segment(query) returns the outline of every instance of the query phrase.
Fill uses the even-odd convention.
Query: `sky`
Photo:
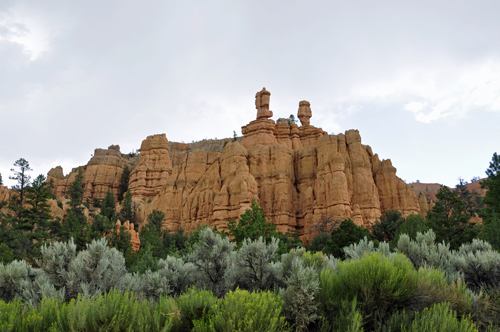
[[[18,1],[0,0],[0,172],[6,185],[15,183],[8,179],[14,162],[20,158],[29,160],[33,178],[61,164],[66,174],[73,168],[87,163],[96,149],[118,144],[124,154],[136,150],[148,135],[165,133],[169,141],[190,142],[210,138],[232,137],[235,130],[241,136],[241,127],[256,118],[255,93],[264,87],[271,92],[270,108],[274,113],[274,120],[297,113],[299,100],[309,100],[312,112],[311,124],[335,135],[350,129],[359,129],[363,144],[370,145],[381,159],[391,159],[399,177],[408,182],[417,181],[455,186],[460,178],[484,177],[494,152],[500,151],[500,2],[480,0],[401,1],[369,0],[350,1],[170,0],[161,1],[71,0]]]

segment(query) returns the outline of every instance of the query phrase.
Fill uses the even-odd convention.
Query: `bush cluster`
[[[86,250],[78,252],[72,240],[43,246],[38,269],[20,260],[0,266],[0,328],[7,331],[42,330],[71,331],[75,330],[222,331],[416,331],[439,330],[445,327],[451,331],[495,330],[500,321],[500,297],[497,287],[500,276],[500,255],[485,242],[476,240],[453,251],[446,245],[435,244],[433,232],[418,233],[414,241],[405,235],[400,236],[397,247],[393,251],[385,241],[377,245],[366,239],[343,249],[347,258],[343,261],[319,252],[314,253],[299,247],[279,256],[278,239],[272,238],[268,244],[262,237],[255,240],[245,239],[239,247],[209,228],[199,231],[199,239],[191,253],[182,257],[169,256],[157,262],[155,268],[141,273],[127,271],[122,253],[109,246],[105,238],[89,243]]]

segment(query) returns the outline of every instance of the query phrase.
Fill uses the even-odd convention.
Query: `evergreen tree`
[[[3,185],[3,182],[1,172],[0,175],[0,185]]]
[[[127,190],[127,191],[124,198],[122,202],[122,210],[121,208],[122,221],[124,221],[128,220],[132,223],[135,223],[135,217],[133,212],[132,203],[132,196],[130,190]]]
[[[52,198],[53,195],[44,176],[40,174],[33,182],[30,187],[26,188],[25,199],[26,203],[29,207],[27,208],[23,217],[24,231],[28,232],[30,238],[34,241],[33,248],[30,259],[39,256],[41,246],[45,240],[49,239],[49,232],[52,225],[52,217],[50,207],[48,200]]]
[[[276,230],[276,226],[271,223],[267,223],[264,214],[262,210],[255,200],[252,203],[251,209],[247,209],[245,213],[241,215],[239,220],[229,220],[228,223],[229,234],[232,239],[231,241],[236,243],[239,248],[245,239],[256,240],[261,236],[262,236],[266,243],[270,243],[272,237],[278,237]]]
[[[380,220],[375,221],[375,223],[372,227],[372,231],[373,237],[379,241],[391,241],[400,227],[404,220],[400,211],[396,210],[386,210],[383,216],[381,216]]]
[[[67,210],[67,216],[61,225],[61,232],[60,237],[62,241],[67,241],[73,238],[78,250],[82,250],[85,246],[87,241],[87,236],[86,232],[87,224],[87,220],[82,206],[83,188],[83,173],[81,168],[79,168],[75,179],[68,189],[67,192],[70,197],[70,209]]]
[[[26,173],[33,170],[29,167],[29,162],[23,158],[19,158],[14,164],[15,167],[19,168],[19,170],[12,168],[11,171],[14,172],[14,176],[9,176],[9,179],[14,180],[18,183],[11,187],[16,196],[12,205],[11,206],[16,213],[18,217],[22,217],[24,201],[24,196],[26,189],[30,184],[32,178]]]
[[[473,203],[471,203],[472,197],[464,191],[468,191],[465,187],[459,184],[456,191],[451,191],[447,186],[441,186],[436,196],[438,199],[435,206],[427,214],[427,218],[429,225],[434,231],[436,235],[436,242],[440,242],[444,241],[450,244],[450,249],[458,249],[462,244],[471,242],[479,233],[479,229],[474,223],[470,223],[470,218],[476,214],[477,209]]]
[[[324,248],[326,252],[323,253],[328,254],[333,254],[335,257],[343,259],[345,258],[345,254],[343,248],[353,244],[357,243],[365,237],[371,239],[372,237],[369,230],[362,226],[357,226],[350,218],[341,222],[338,228],[334,229],[331,234],[330,238],[326,247]]]
[[[496,153],[494,153],[488,169],[486,171],[488,178],[482,181],[480,184],[482,189],[488,189],[482,201],[486,206],[483,211],[479,215],[483,220],[484,224],[487,224],[493,220],[495,214],[497,218],[500,217],[500,156]]]
[[[101,208],[101,212],[100,214],[108,218],[109,220],[116,221],[115,204],[115,200],[113,192],[109,189],[108,189],[107,193],[102,203]]]
[[[121,201],[123,198],[128,189],[128,185],[130,176],[130,171],[127,165],[125,165],[122,173],[120,183],[118,196],[118,200]]]

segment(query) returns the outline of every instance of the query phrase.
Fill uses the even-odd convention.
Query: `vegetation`
[[[80,169],[68,190],[69,206],[63,221],[50,217],[48,201],[52,196],[50,186],[41,175],[30,181],[28,162],[16,162],[17,189],[13,198],[0,215],[0,329],[10,331],[126,330],[131,331],[350,331],[500,331],[500,243],[499,196],[494,195],[500,162],[496,153],[488,171],[487,187],[492,193],[481,202],[474,193],[468,193],[462,180],[454,191],[442,187],[438,193],[438,201],[425,219],[418,215],[403,216],[399,211],[385,211],[371,231],[348,220],[334,221],[326,216],[316,231],[320,232],[305,249],[297,234],[281,234],[266,218],[256,202],[237,220],[229,221],[227,232],[202,226],[187,235],[181,228],[172,233],[165,225],[165,214],[155,210],[148,216],[148,221],[140,232],[141,248],[136,254],[131,250],[130,233],[123,227],[118,230],[113,226],[118,219],[132,221],[134,213],[130,191],[125,191],[121,212],[116,214],[114,193],[108,192],[91,224],[84,215],[82,173]],[[484,227],[471,223],[471,218],[478,213],[484,217]]]

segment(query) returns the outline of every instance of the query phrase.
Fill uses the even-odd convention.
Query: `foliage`
[[[486,171],[488,178],[482,181],[480,184],[482,189],[488,189],[485,195],[483,198],[482,203],[486,205],[485,209],[480,213],[480,217],[483,218],[484,223],[487,224],[495,217],[493,215],[500,216],[500,156],[495,152],[489,165],[489,167]]]
[[[83,191],[83,173],[81,168],[79,168],[73,182],[69,187],[67,191],[70,198],[70,209],[67,210],[67,215],[63,223],[61,223],[60,240],[67,241],[73,238],[78,250],[82,250],[85,246],[87,241],[87,236],[86,229],[88,225],[87,223],[87,219],[83,211],[82,203]]]
[[[212,312],[212,308],[217,305],[217,298],[210,291],[204,290],[198,290],[192,286],[184,293],[178,297],[177,302],[180,314],[179,318],[180,322],[178,331],[192,331],[195,321],[206,321]]]
[[[405,221],[402,217],[402,213],[397,210],[386,210],[383,216],[380,217],[380,220],[375,221],[374,225],[372,226],[372,230],[373,238],[379,241],[386,241],[390,242],[394,237],[401,226]]]
[[[262,236],[266,243],[270,243],[272,236],[276,237],[276,226],[271,223],[267,223],[262,210],[255,200],[252,203],[251,209],[247,209],[245,213],[241,215],[239,220],[229,220],[228,223],[229,236],[233,239],[231,241],[236,243],[238,247],[241,247],[245,239],[256,240]]]
[[[100,214],[106,217],[110,220],[112,221],[116,221],[115,202],[115,200],[113,192],[109,189],[108,190],[105,197],[102,202]]]
[[[320,309],[324,317],[332,319],[342,307],[342,301],[352,301],[356,299],[359,309],[364,319],[364,328],[369,331],[378,329],[390,316],[394,312],[403,308],[405,303],[415,294],[417,287],[414,276],[415,272],[411,263],[404,255],[398,254],[388,258],[381,253],[373,253],[356,260],[351,260],[338,263],[336,270],[327,269],[323,270],[320,276],[320,291],[318,299],[320,304]],[[330,325],[334,326],[336,322],[331,321]]]
[[[19,158],[14,164],[19,170],[12,168],[11,171],[14,172],[14,176],[9,176],[9,179],[14,180],[18,183],[11,187],[17,197],[15,198],[15,202],[13,205],[13,209],[17,212],[16,214],[20,218],[23,210],[24,200],[24,196],[26,188],[30,185],[31,181],[31,177],[26,173],[33,170],[29,167],[29,162],[23,158]]]
[[[284,313],[287,319],[293,323],[296,331],[307,331],[308,325],[317,319],[317,307],[316,298],[319,292],[319,285],[318,276],[314,268],[304,266],[300,257],[295,257],[292,261],[290,273],[285,282],[288,287],[280,292],[284,302]]]
[[[481,288],[488,289],[496,288],[500,283],[500,253],[492,249],[490,244],[475,238],[472,243],[462,245],[456,253],[454,253],[453,262],[454,267],[462,273],[468,288],[474,291],[480,291]]]
[[[436,235],[432,229],[423,234],[418,232],[415,240],[411,240],[409,236],[405,234],[400,236],[397,246],[396,251],[404,254],[412,262],[416,269],[423,267],[429,267],[438,268],[445,273],[448,280],[452,280],[463,279],[463,277],[452,265],[453,256],[450,249],[450,245],[443,242],[437,244],[435,243]]]
[[[310,243],[306,246],[307,250],[315,252],[320,252],[318,251],[324,252],[328,252],[328,248],[327,248],[329,240],[330,240],[331,236],[329,233],[323,233],[323,232],[313,237],[313,238]]]
[[[123,198],[125,193],[128,191],[128,186],[130,175],[130,170],[127,164],[124,167],[121,175],[119,188],[118,195],[118,201],[122,201]]]
[[[451,191],[448,187],[442,185],[435,197],[439,198],[435,206],[427,214],[427,218],[429,222],[429,226],[434,230],[438,242],[444,241],[450,244],[450,249],[457,249],[461,244],[469,242],[478,235],[479,229],[474,223],[470,223],[470,218],[474,216],[478,210],[470,194],[461,182],[457,187],[455,191]]]
[[[343,248],[350,245],[354,243],[358,243],[362,238],[366,237],[371,239],[370,231],[362,226],[356,226],[350,218],[341,222],[338,228],[337,228],[332,231],[330,239],[327,246],[325,254],[333,254],[335,257],[343,259],[345,258],[345,254]]]
[[[194,321],[194,331],[234,331],[249,332],[266,331],[270,332],[275,331],[283,331],[286,327],[286,323],[283,316],[281,316],[282,302],[280,296],[270,292],[251,292],[239,290],[229,292],[223,299],[218,300],[217,304],[213,309],[213,316],[208,320],[200,320]]]
[[[276,238],[272,238],[271,242],[267,246],[262,237],[254,241],[247,239],[244,240],[241,248],[236,253],[231,265],[226,274],[226,279],[230,289],[240,288],[251,291],[264,290],[268,290],[273,288],[277,282],[279,265],[275,263],[277,256],[279,242]]]
[[[494,249],[500,252],[500,214],[493,212],[491,217],[488,222],[484,223],[479,237],[485,241],[491,244]]]
[[[130,221],[131,223],[135,223],[135,215],[132,206],[132,196],[130,190],[127,190],[124,198],[123,199],[121,207],[122,207],[121,211],[122,221]]]
[[[193,263],[199,273],[199,280],[203,286],[212,291],[216,297],[220,297],[224,295],[228,289],[224,278],[226,271],[230,265],[231,253],[233,247],[228,238],[223,238],[217,234],[216,234],[209,228],[205,228],[200,233],[200,242],[195,245],[192,253],[187,256],[187,261]]]
[[[390,242],[391,248],[395,248],[401,235],[404,234],[408,235],[411,239],[415,239],[418,232],[423,233],[427,232],[429,230],[429,226],[425,219],[422,215],[418,214],[411,214],[402,222],[398,229],[393,238]]]
[[[436,304],[429,308],[425,308],[422,312],[416,312],[415,317],[411,325],[403,328],[402,331],[407,332],[433,332],[437,331],[462,332],[473,332],[478,331],[470,320],[466,317],[459,321],[456,316],[456,312],[453,311],[448,303],[439,303],[441,304]]]

